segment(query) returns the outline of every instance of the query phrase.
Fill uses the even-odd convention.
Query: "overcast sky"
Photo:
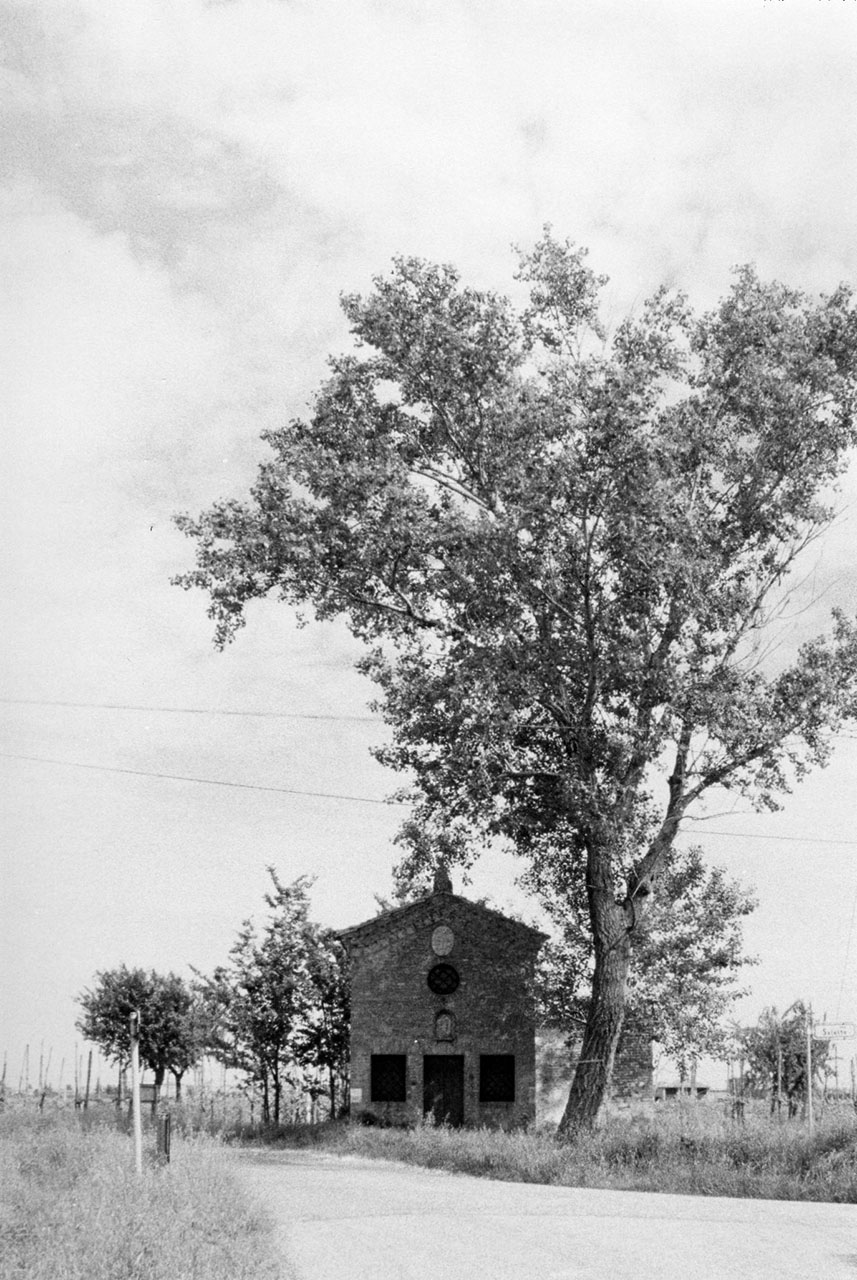
[[[303,411],[330,355],[347,343],[338,292],[365,289],[397,252],[453,262],[477,286],[512,287],[512,243],[532,244],[544,223],[590,248],[593,268],[611,276],[604,305],[614,323],[661,282],[685,288],[698,308],[713,305],[739,261],[812,292],[857,278],[857,3],[846,0],[621,0],[294,0],[26,0],[0,6],[4,135],[0,151],[4,432],[4,670],[0,679],[4,831],[1,1047],[16,1085],[24,1046],[51,1048],[70,1080],[76,995],[99,970],[124,962],[186,973],[221,962],[242,919],[260,908],[269,863],[286,879],[315,873],[315,916],[341,926],[373,914],[373,892],[388,892],[399,812],[379,802],[397,785],[367,754],[382,732],[365,708],[372,691],[350,671],[356,649],[342,628],[296,628],[284,607],[254,605],[245,631],[225,654],[214,653],[204,599],[168,585],[192,558],[170,517],[246,491],[264,451],[259,432]],[[830,768],[812,777],[778,815],[716,814],[693,828],[714,859],[759,891],[760,905],[746,932],[760,960],[743,1016],[802,997],[831,1017],[856,1019],[857,740],[843,736]],[[812,552],[782,639],[784,650],[824,625],[831,604],[857,609],[857,476],[844,482],[839,523]],[[477,869],[471,891],[523,910],[512,860],[495,853]]]

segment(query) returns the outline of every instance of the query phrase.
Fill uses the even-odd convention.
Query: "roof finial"
[[[439,861],[436,866],[434,876],[433,891],[435,894],[440,893],[452,893],[452,883],[445,862]]]

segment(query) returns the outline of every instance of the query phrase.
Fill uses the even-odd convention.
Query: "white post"
[[[811,1138],[813,1136],[814,1128],[812,1078],[812,1016],[811,1005],[808,1004],[806,1014],[806,1065],[807,1079],[806,1083],[807,1093],[807,1109],[808,1131]]]
[[[135,1156],[135,1167],[138,1175],[142,1176],[142,1132],[140,1086],[139,1043],[139,1030],[140,1016],[138,1011],[130,1014],[130,1053],[132,1084],[132,1116]]]

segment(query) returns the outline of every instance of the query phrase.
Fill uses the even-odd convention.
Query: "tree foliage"
[[[737,985],[740,968],[754,962],[743,954],[742,921],[756,906],[753,896],[718,867],[706,868],[700,849],[671,850],[660,877],[656,900],[633,935],[628,980],[626,1017],[623,1032],[655,1039],[685,1075],[694,1059],[724,1053],[728,1040],[727,1016],[734,1002],[747,991]],[[592,950],[585,895],[579,891],[572,909],[568,894],[552,895],[543,891],[539,894],[554,924],[554,935],[540,953],[537,978],[541,1020],[578,1040],[585,1025],[591,985]]]
[[[746,1080],[751,1090],[770,1096],[772,1113],[785,1101],[789,1117],[796,1115],[800,1103],[806,1103],[808,1074],[807,1035],[808,1009],[798,1000],[781,1015],[774,1007],[764,1009],[756,1025],[738,1032],[738,1050],[746,1059]],[[812,1073],[813,1083],[825,1075],[830,1047],[829,1042],[813,1036],[811,1044]]]
[[[161,975],[153,970],[131,969],[124,965],[116,969],[97,973],[95,985],[77,997],[83,1012],[75,1025],[86,1039],[98,1045],[105,1056],[124,1066],[130,1059],[130,1014],[139,1010],[139,1049],[141,1063],[153,1072],[156,1101],[168,1070],[173,1074],[180,1097],[182,1076],[203,1056],[206,1030],[204,1012],[191,987],[180,977],[172,973]]]
[[[326,1088],[335,1111],[336,1088],[346,1069],[348,1004],[341,948],[330,931],[323,930],[309,919],[311,879],[300,877],[288,886],[280,881],[273,867],[268,867],[273,889],[264,896],[269,913],[261,929],[251,919],[244,922],[230,951],[228,963],[200,981],[211,1023],[208,1048],[225,1066],[241,1071],[261,1091],[263,1120],[279,1124],[286,1084],[314,1089],[318,1074],[324,1072]],[[312,1074],[308,1080],[301,1074],[308,1069]]]
[[[582,251],[548,233],[520,261],[519,286],[529,297],[521,309],[495,294],[463,286],[455,269],[401,257],[368,295],[342,298],[358,346],[335,360],[309,416],[265,435],[274,456],[262,466],[249,503],[227,501],[179,524],[197,543],[197,566],[178,581],[209,591],[218,644],[233,637],[248,601],[271,594],[324,620],[342,616],[368,647],[359,667],[375,681],[392,740],[378,758],[411,779],[415,810],[410,860],[430,857],[439,837],[446,858],[466,863],[487,838],[503,837],[540,873],[586,898],[594,961],[584,1049],[561,1130],[593,1121],[604,1096],[622,1023],[631,942],[686,813],[713,787],[770,807],[811,766],[827,760],[831,732],[856,709],[857,627],[841,613],[785,667],[762,663],[759,643],[795,558],[831,519],[826,494],[855,442],[857,315],[846,287],[815,300],[742,267],[718,308],[695,317],[683,296],[661,289],[608,337],[597,316],[599,288]]]
[[[326,1091],[331,1118],[337,1114],[337,1108],[345,1105],[344,1090],[348,1072],[349,1054],[350,992],[345,951],[332,930],[320,929],[316,931],[315,943],[307,956],[308,1000],[295,1036],[294,1049],[297,1060],[308,1073],[308,1087],[315,1097]]]

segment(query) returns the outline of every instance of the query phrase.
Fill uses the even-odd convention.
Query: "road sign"
[[[816,1038],[824,1040],[847,1040],[855,1037],[855,1024],[844,1022],[839,1023],[818,1023],[813,1026],[813,1034]]]

